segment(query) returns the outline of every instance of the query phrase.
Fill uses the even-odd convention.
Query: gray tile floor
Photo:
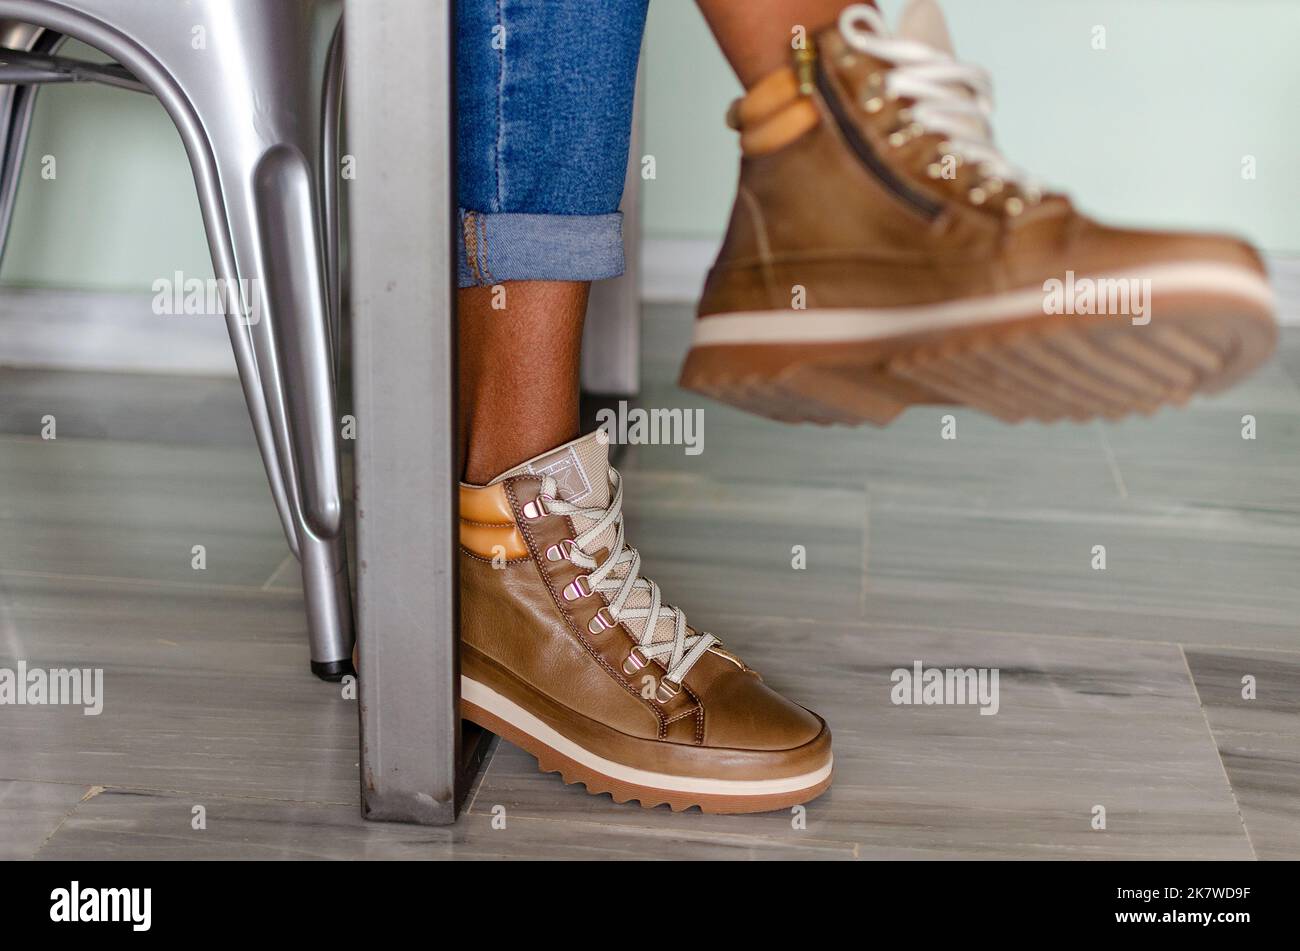
[[[673,445],[623,447],[631,537],[667,594],[789,695],[824,714],[835,732],[837,780],[830,793],[798,813],[726,818],[621,806],[545,775],[518,749],[499,743],[460,823],[449,830],[366,824],[358,816],[355,702],[308,676],[300,597],[234,382],[0,370],[0,665],[103,667],[106,705],[98,717],[70,707],[0,706],[0,858],[475,858],[524,857],[921,858],[925,857],[1300,858],[1300,378],[1300,333],[1287,333],[1280,358],[1233,393],[1117,425],[1005,426],[965,410],[914,409],[887,430],[790,429],[704,402],[672,385],[689,328],[682,308],[650,307],[645,318],[645,407],[703,409],[705,451],[694,456]],[[890,672],[925,666],[997,669],[999,712],[984,717],[974,705],[894,705]],[[957,417],[957,439],[940,438],[943,413]],[[57,417],[57,440],[39,437],[45,414]],[[1243,415],[1255,416],[1258,439],[1241,439]],[[1096,545],[1106,546],[1106,570],[1092,568]],[[806,569],[791,567],[795,545],[806,551]],[[206,568],[193,568],[194,546],[204,545]]]

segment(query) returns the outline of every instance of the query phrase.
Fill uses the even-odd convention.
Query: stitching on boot
[[[476,561],[493,566],[496,562],[491,558],[481,556],[461,546],[460,553]],[[531,556],[522,556],[514,559],[506,559],[504,563],[507,565],[517,565],[532,561]]]
[[[667,726],[689,717],[695,717],[697,714],[697,708],[692,707],[665,721]]]
[[[682,686],[683,691],[689,696],[695,705],[694,710],[697,719],[696,728],[695,745],[703,745],[703,727],[704,705],[698,696],[690,687],[683,683]]]
[[[483,527],[498,528],[515,528],[514,523],[506,522],[488,522],[473,520],[463,516],[459,516],[460,521],[466,524]]]

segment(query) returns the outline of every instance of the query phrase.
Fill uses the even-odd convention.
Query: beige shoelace
[[[840,16],[839,29],[846,43],[853,49],[894,65],[885,77],[885,94],[891,98],[912,98],[911,115],[921,128],[947,137],[950,151],[979,166],[983,176],[1015,184],[1035,201],[1041,195],[1042,187],[1010,163],[993,142],[990,121],[993,107],[990,76],[983,68],[957,61],[943,51],[914,40],[890,35],[881,12],[870,6],[859,4],[847,7]]]
[[[622,509],[622,478],[615,469],[609,468],[611,500],[605,509],[583,507],[555,498],[556,482],[550,475],[543,479],[542,493],[547,511],[553,514],[582,517],[594,523],[575,538],[565,557],[573,564],[588,571],[586,582],[589,590],[609,595],[607,611],[615,623],[621,620],[645,620],[645,625],[637,648],[646,660],[660,660],[667,669],[666,679],[678,686],[692,667],[718,639],[707,633],[689,634],[684,613],[679,609],[663,603],[658,585],[639,576],[641,558],[637,550],[626,545]],[[614,541],[605,560],[599,564],[585,549],[611,527],[615,530]],[[655,634],[660,618],[673,619],[673,639],[655,643]],[[649,592],[649,607],[629,607],[626,603],[634,591]],[[618,566],[626,566],[626,572],[615,575]]]

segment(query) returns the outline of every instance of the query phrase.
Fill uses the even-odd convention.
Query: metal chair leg
[[[112,56],[155,93],[176,123],[193,167],[216,273],[231,288],[246,289],[245,312],[229,314],[227,322],[250,413],[289,544],[302,561],[313,671],[334,681],[350,671],[353,626],[345,547],[331,335],[334,292],[329,274],[331,216],[335,215],[325,179],[337,173],[325,151],[333,139],[325,117],[330,94],[331,55],[341,14],[341,0],[306,0],[248,5],[234,18],[229,0],[192,0],[188,4],[117,0],[0,0],[0,16],[34,24],[80,39]]]
[[[455,35],[449,0],[348,0],[350,137],[364,159],[356,182],[351,226],[355,289],[353,354],[358,435],[357,456],[358,498],[366,517],[358,519],[362,805],[366,819],[441,824],[452,823],[487,744],[461,740],[459,702],[455,382],[456,367],[451,51]],[[425,47],[416,58],[387,55],[408,36],[419,35]],[[370,173],[371,162],[385,162],[384,174]],[[423,310],[419,320],[402,319],[414,310]]]
[[[12,220],[19,179],[23,163],[38,86],[34,85],[0,85],[0,261],[2,261]],[[0,46],[10,49],[53,51],[62,40],[59,36],[39,27],[14,21],[0,22]]]

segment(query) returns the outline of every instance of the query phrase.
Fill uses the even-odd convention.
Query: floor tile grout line
[[[83,781],[44,779],[8,776],[0,776],[0,782],[24,783],[34,785],[76,786],[89,790],[98,789],[96,795],[124,790],[189,798],[199,798],[315,806],[351,806],[360,809],[359,802],[327,799],[304,799],[276,796],[261,796],[239,793],[219,792],[140,784],[88,784]]]
[[[356,803],[327,800],[306,800],[263,797],[224,793],[208,793],[188,790],[136,785],[88,785],[82,782],[4,778],[0,781],[38,784],[79,786],[87,790],[87,794],[71,807],[38,849],[38,854],[83,803],[102,793],[123,790],[168,794],[179,797],[215,799],[230,801],[326,807],[333,806],[356,806]],[[640,834],[655,835],[658,830],[612,821],[530,815],[520,815],[512,818],[523,822],[555,823],[584,828],[598,828],[634,835]],[[774,846],[799,846],[776,835],[700,830],[697,837],[725,845],[739,845],[755,841]],[[818,836],[803,840],[810,845],[855,853],[860,846],[855,840]],[[461,818],[484,817],[483,813],[472,813],[472,805],[461,814]],[[475,794],[476,799],[484,784],[481,780]],[[454,828],[460,822],[442,828]],[[486,769],[481,778],[486,779]]]
[[[78,785],[84,786],[85,792],[62,816],[51,831],[43,838],[41,843],[31,854],[30,859],[35,860],[51,841],[62,829],[66,823],[78,810],[82,804],[94,798],[104,791],[105,787],[97,785],[88,786],[83,783]]]
[[[273,590],[273,583],[282,571],[295,560],[293,554],[289,552],[281,561],[266,580],[259,588],[263,591],[269,591]]]
[[[492,766],[495,762],[500,746],[503,741],[499,736],[493,735],[493,739],[488,741],[492,746],[488,753],[485,761],[478,772],[469,800],[461,815],[467,816],[472,814],[479,795],[487,781]]]
[[[99,436],[65,435],[50,440],[38,435],[0,432],[0,443],[35,444],[117,444],[129,448],[154,448],[164,450],[185,451],[206,451],[219,452],[224,455],[232,451],[249,450],[256,453],[256,445],[252,443],[248,445],[227,445],[223,444],[148,440],[139,438],[131,439],[118,436]]]
[[[1226,784],[1239,819],[1245,837],[1253,858],[1258,862],[1259,858],[1241,808],[1237,793],[1221,753],[1218,738],[1209,719],[1208,712],[1202,699],[1184,647],[1180,642],[1178,647],[1194,696],[1203,718],[1209,739],[1212,744]]]
[[[59,573],[20,569],[0,569],[0,580],[6,577],[91,584],[116,584],[142,588],[168,589],[253,594],[292,595],[301,597],[301,591],[290,588],[214,583],[185,582],[157,579]]]
[[[1120,496],[1121,500],[1127,500],[1129,496],[1128,490],[1111,444],[1104,427],[1099,421],[1096,426],[1111,475]]]
[[[870,519],[870,496],[868,492],[864,506],[862,524],[862,551],[861,574],[859,581],[860,590],[859,609],[859,617],[865,619],[867,615],[867,607],[869,583]],[[867,491],[866,486],[863,491]]]
[[[888,630],[927,634],[938,633],[1001,637],[1018,637],[1035,639],[1068,640],[1140,646],[1177,646],[1185,642],[1113,636],[1050,633],[1037,631],[1017,631],[954,627],[940,627],[910,623],[893,625],[876,622],[866,622],[864,631],[854,633],[868,633],[878,630]],[[857,622],[801,617],[788,617],[769,614],[755,615],[724,611],[717,615],[728,622],[767,621],[808,626],[837,626],[851,627]],[[1194,651],[1225,651],[1259,653],[1300,654],[1300,648],[1227,644],[1204,644],[1187,642],[1188,647]]]
[[[598,829],[633,835],[657,836],[661,834],[663,830],[622,822],[616,819],[557,817],[532,814],[513,816],[513,821],[551,823]],[[674,831],[674,835],[693,834],[696,838],[719,844],[740,844],[757,841],[769,844],[794,846],[795,844],[772,834],[731,832],[708,829],[700,830]],[[815,836],[803,841],[855,852],[859,844],[856,840]],[[486,813],[476,813],[476,817],[487,817]],[[649,813],[654,810],[642,810]]]

